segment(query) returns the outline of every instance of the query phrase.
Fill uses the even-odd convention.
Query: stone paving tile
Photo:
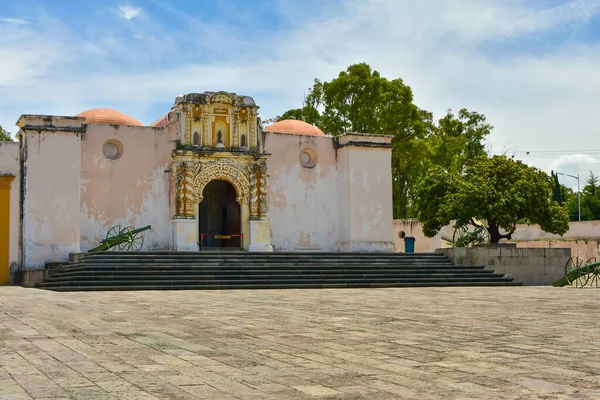
[[[259,399],[263,400],[322,399],[479,399],[600,399],[600,318],[600,290],[540,287],[500,288],[435,288],[343,290],[170,291],[61,293],[6,286],[0,287],[0,399]]]

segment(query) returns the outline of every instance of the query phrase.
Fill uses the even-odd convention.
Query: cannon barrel
[[[101,240],[100,245],[89,250],[88,249],[88,253],[92,253],[100,251],[105,251],[113,247],[120,245],[129,241],[133,237],[137,237],[138,234],[147,230],[151,229],[151,225],[147,225],[140,228],[133,229],[129,230],[123,230],[119,233],[113,236],[107,237]],[[137,244],[141,247],[141,243],[141,242]],[[110,236],[110,230],[109,233]]]
[[[139,228],[130,230],[130,231],[113,236],[115,237],[108,238],[101,240],[101,244],[109,241],[114,242],[112,241],[117,240],[119,241],[115,243],[118,243],[123,240],[127,238],[130,235],[135,235],[138,233],[151,229],[151,225],[146,225],[146,226]]]
[[[558,280],[551,285],[554,287],[562,287],[567,285],[577,279],[588,274],[592,273],[594,269],[600,266],[600,262],[598,263],[589,264],[576,268],[575,268],[568,272],[565,277]]]

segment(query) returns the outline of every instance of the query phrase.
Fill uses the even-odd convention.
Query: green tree
[[[457,225],[472,224],[480,225],[476,222],[484,220],[493,244],[504,238],[510,239],[518,223],[539,224],[544,231],[562,235],[568,230],[569,219],[566,205],[562,205],[552,199],[553,189],[552,178],[540,170],[504,156],[479,157],[466,167],[463,173],[448,171],[439,166],[432,168],[416,188],[415,201],[418,212],[418,220],[423,223],[423,232],[431,238],[444,226],[454,221]]]
[[[485,116],[476,112],[472,112],[463,108],[455,116],[450,109],[444,118],[440,119],[435,129],[435,134],[430,137],[430,140],[433,151],[432,157],[435,164],[449,171],[455,171],[460,172],[473,160],[486,154],[485,147],[485,141],[487,137],[491,132],[493,128],[486,120]]]
[[[582,220],[600,220],[600,182],[599,177],[594,174],[590,170],[590,174],[585,186],[581,193],[581,206]]]
[[[305,97],[301,108],[286,111],[279,119],[298,119],[317,126],[326,133],[337,136],[347,132],[353,132],[392,135],[392,169],[393,181],[394,215],[397,219],[409,216],[410,202],[409,198],[412,188],[424,171],[424,157],[429,151],[422,142],[430,133],[433,127],[431,114],[414,106],[412,91],[401,79],[387,80],[365,63],[351,65],[328,83],[316,79]]]
[[[566,188],[562,185],[559,183],[558,174],[553,171],[551,171],[551,175],[553,182],[553,199],[559,203],[562,204],[566,202]]]
[[[483,115],[463,109],[456,116],[450,110],[445,117],[435,122],[431,113],[414,105],[412,89],[400,79],[387,80],[365,63],[351,65],[328,83],[315,79],[302,103],[302,107],[286,111],[277,120],[290,119],[301,120],[317,126],[326,133],[336,136],[348,132],[392,135],[392,157],[393,203],[394,218],[405,218],[415,216],[413,193],[414,187],[432,165],[438,165],[447,170],[461,171],[469,161],[485,153],[484,140],[492,129]]]
[[[3,129],[1,125],[0,126],[0,141],[13,141],[11,137],[9,132]]]

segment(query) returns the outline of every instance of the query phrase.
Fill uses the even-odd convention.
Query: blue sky
[[[600,174],[600,134],[596,121],[600,77],[600,0],[296,0],[134,1],[0,0],[0,125],[14,132],[14,123],[22,113],[72,115],[89,108],[110,107],[149,123],[168,111],[178,93],[226,90],[255,97],[265,119],[300,105],[304,93],[315,77],[328,81],[352,63],[366,62],[390,79],[399,77],[412,87],[417,105],[441,117],[445,110],[464,107],[484,113],[495,128],[489,145],[497,152],[508,150],[530,163],[547,170],[552,168],[585,175],[590,167]]]

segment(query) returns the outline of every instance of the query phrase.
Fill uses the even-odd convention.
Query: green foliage
[[[581,190],[581,220],[583,221],[600,220],[600,178],[591,171],[585,187]],[[579,218],[579,214],[578,197],[576,192],[569,191],[566,201],[568,205],[569,215],[571,221],[577,221]]]
[[[551,175],[553,182],[553,196],[552,196],[554,200],[563,205],[566,201],[566,187],[563,186],[559,183],[558,174],[553,171],[551,171]]]
[[[316,79],[305,97],[301,108],[288,110],[276,120],[291,119],[301,120],[317,126],[326,133],[336,136],[348,132],[392,135],[393,210],[395,219],[415,216],[412,193],[416,184],[431,166],[438,165],[447,170],[462,170],[472,158],[484,154],[483,140],[492,129],[483,115],[463,109],[455,116],[451,111],[436,123],[431,113],[421,109],[414,104],[412,90],[400,79],[387,80],[365,63],[353,64],[328,83]]]
[[[479,157],[467,165],[463,173],[446,170],[440,166],[435,166],[431,170],[417,186],[415,192],[415,203],[419,221],[423,223],[423,232],[431,238],[443,227],[455,220],[457,225],[470,224],[475,220],[486,221],[492,243],[496,243],[502,238],[509,238],[514,231],[517,223],[539,224],[544,231],[562,235],[568,230],[568,214],[566,206],[552,199],[553,187],[553,179],[542,171],[504,156]],[[508,232],[503,235],[500,230]]]
[[[486,154],[484,143],[485,139],[491,132],[493,128],[486,120],[485,116],[476,112],[471,112],[466,109],[461,109],[456,117],[450,109],[444,118],[439,120],[435,130],[435,134],[431,136],[430,140],[433,151],[433,159],[435,164],[449,171],[462,171],[470,162],[476,158]]]
[[[1,125],[0,126],[0,141],[13,141],[13,140],[10,135],[10,132],[7,131],[3,129]]]

